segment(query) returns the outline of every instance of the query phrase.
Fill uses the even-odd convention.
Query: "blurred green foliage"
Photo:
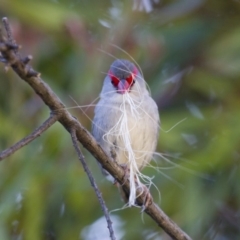
[[[153,165],[159,169],[147,168],[143,171],[150,176],[155,176],[154,183],[161,193],[161,200],[155,187],[151,189],[155,199],[169,216],[194,239],[240,239],[240,123],[240,2],[236,0],[213,0],[209,1],[197,0],[162,0],[152,5],[153,9],[149,13],[136,7],[133,11],[133,1],[113,1],[10,0],[0,0],[0,17],[7,16],[11,23],[15,38],[22,47],[21,51],[23,55],[31,54],[34,58],[32,64],[35,69],[41,72],[43,78],[59,96],[72,113],[90,130],[94,105],[99,94],[104,76],[114,58],[134,58],[140,65],[161,113],[161,132],[157,151],[171,161],[158,157]],[[108,235],[105,221],[96,197],[74,151],[69,134],[57,123],[33,142],[0,163],[0,240],[17,239],[37,240],[44,239],[105,239]],[[47,118],[49,110],[29,87],[10,70],[5,73],[3,63],[0,72],[0,150],[7,148],[31,132]],[[146,215],[141,216],[139,208],[116,211],[112,213],[118,239],[169,239],[163,231]],[[83,150],[87,161],[98,183],[109,210],[120,209],[123,205],[117,189],[103,177],[95,160],[87,151]],[[92,106],[79,109],[76,105],[85,106]]]

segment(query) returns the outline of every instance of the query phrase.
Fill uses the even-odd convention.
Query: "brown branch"
[[[59,116],[59,122],[65,127],[67,131],[71,132],[71,129],[75,128],[77,138],[82,144],[100,163],[117,181],[121,184],[125,191],[129,192],[129,181],[126,181],[124,177],[124,171],[116,162],[112,161],[97,143],[90,133],[68,112],[61,101],[48,85],[41,79],[39,74],[33,70],[30,66],[23,62],[21,58],[14,53],[13,47],[9,46],[9,42],[2,41],[0,44],[0,50],[4,59],[6,59],[8,63],[19,76],[32,87],[35,92],[39,95],[44,102],[53,112],[57,112]],[[157,205],[153,203],[147,207],[144,211],[167,233],[174,239],[181,240],[190,240],[191,238],[177,226],[174,222],[169,219]],[[145,200],[147,188],[145,192],[138,197],[137,203],[142,206]],[[139,195],[140,191],[136,194]]]
[[[58,120],[58,118],[59,118],[57,114],[51,114],[50,116],[45,122],[29,135],[18,142],[9,148],[1,152],[0,153],[0,160],[2,160],[7,157],[11,155],[18,150],[32,141],[36,138],[38,137]]]
[[[12,44],[16,44],[15,40],[13,38],[11,31],[10,26],[8,22],[8,20],[5,16],[4,18],[3,16],[2,21],[4,25],[5,31],[6,29],[8,41]]]
[[[7,33],[7,38],[9,43],[16,46],[16,42],[12,35],[11,29],[9,23],[8,24],[8,20],[5,16],[4,18],[3,16],[2,21],[4,25],[4,27]],[[14,49],[14,52],[19,56],[20,56],[18,52],[18,49]]]
[[[91,172],[87,165],[84,157],[78,145],[78,142],[76,134],[76,130],[73,128],[71,132],[72,141],[75,149],[78,155],[78,157],[81,162],[84,169],[87,174],[91,184],[95,191],[100,204],[105,216],[109,230],[110,234],[110,238],[113,240],[116,240],[112,226],[112,222],[110,218],[108,210],[100,192],[94,178],[93,177]]]

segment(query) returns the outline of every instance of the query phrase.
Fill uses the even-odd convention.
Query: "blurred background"
[[[143,173],[154,177],[153,181],[157,187],[150,188],[155,200],[166,213],[171,218],[194,239],[236,240],[240,238],[240,83],[240,0],[130,0],[126,1],[58,0],[0,0],[0,17],[8,17],[18,44],[22,46],[21,52],[23,56],[31,54],[33,58],[32,65],[62,100],[71,113],[90,131],[93,114],[105,74],[114,58],[134,59],[140,66],[161,114],[161,131],[157,150],[163,157],[156,157],[151,167],[144,169]],[[58,122],[33,142],[6,159],[0,162],[0,240],[80,239],[89,240],[109,239],[105,220],[97,199],[73,148],[70,137]],[[39,126],[49,115],[48,109],[30,87],[17,76],[11,69],[6,72],[2,63],[0,69],[0,151],[9,147]],[[83,148],[86,160],[94,175],[111,214],[117,239],[138,239],[157,240],[169,238],[153,221],[138,208],[121,210],[124,204],[116,187],[106,180],[93,157]]]

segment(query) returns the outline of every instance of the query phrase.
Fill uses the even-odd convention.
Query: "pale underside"
[[[143,99],[139,104],[135,104],[133,109],[128,101],[120,103],[115,102],[112,106],[110,99],[101,99],[95,110],[95,114],[93,130],[93,134],[98,142],[108,155],[120,164],[125,164],[129,165],[129,159],[132,153],[137,165],[138,170],[140,170],[148,164],[151,160],[153,152],[155,151],[157,140],[159,125],[159,118],[157,113],[156,115],[157,107],[154,101],[148,96],[146,96],[147,100]],[[145,105],[150,102],[150,107]],[[129,150],[132,149],[132,152]]]

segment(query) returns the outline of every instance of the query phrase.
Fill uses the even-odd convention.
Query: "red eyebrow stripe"
[[[111,79],[112,84],[116,87],[117,87],[120,80],[113,74],[112,73],[109,69],[108,75]]]

